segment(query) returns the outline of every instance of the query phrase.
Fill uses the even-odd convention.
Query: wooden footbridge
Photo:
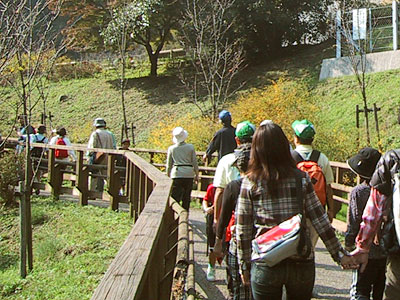
[[[85,158],[86,146],[80,145],[71,146],[32,144],[36,147],[47,147],[49,156],[40,160],[39,168],[46,172],[48,180],[47,184],[35,182],[33,188],[50,192],[56,199],[64,195],[77,198],[79,205],[87,205],[91,199],[101,199],[107,202],[112,210],[119,210],[121,203],[128,208],[134,223],[132,230],[109,267],[100,283],[94,292],[91,299],[113,299],[117,300],[132,299],[195,299],[196,292],[193,229],[189,224],[188,213],[170,197],[172,181],[163,171],[164,164],[156,162],[156,156],[160,162],[166,157],[166,151],[142,149],[132,149],[128,151],[100,149],[95,150],[109,154],[107,165],[89,165]],[[338,205],[348,203],[348,195],[353,184],[358,181],[344,163],[331,162],[335,173],[334,198]],[[200,178],[197,188],[192,192],[193,197],[202,198],[207,185],[212,181],[215,168],[200,165]],[[77,162],[60,161],[55,158],[56,148],[77,151]],[[102,193],[89,190],[88,183],[91,176],[107,179],[106,191]],[[115,161],[121,155],[126,158],[126,166],[117,168]],[[121,178],[125,181],[125,194],[120,194]],[[10,139],[6,147],[15,148],[16,140]],[[66,180],[73,182],[68,186],[62,186]],[[99,169],[104,171],[100,174],[91,174]],[[203,153],[198,153],[199,161]],[[198,228],[198,222],[194,228]]]

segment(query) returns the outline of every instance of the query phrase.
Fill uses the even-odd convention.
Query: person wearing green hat
[[[316,133],[314,125],[306,119],[301,120],[297,120],[292,123],[292,127],[294,131],[294,143],[296,147],[292,154],[292,155],[297,163],[301,161],[314,161],[314,157],[317,156],[315,161],[321,169],[324,176],[326,185],[325,190],[325,201],[320,200],[327,203],[328,207],[328,211],[327,211],[330,221],[332,222],[334,215],[333,194],[331,185],[334,181],[333,172],[329,160],[326,155],[316,150],[314,150],[312,144]],[[311,231],[311,239],[314,247],[318,239],[318,236],[314,230]],[[295,158],[299,157],[299,159]]]
[[[227,154],[221,158],[217,166],[214,177],[213,184],[216,189],[214,197],[214,224],[216,225],[218,221],[220,214],[223,193],[225,188],[230,181],[236,180],[240,178],[240,173],[235,164],[239,154],[242,151],[248,151],[251,147],[252,138],[255,131],[256,130],[255,125],[248,121],[243,121],[237,125],[235,132],[235,138],[238,148],[232,153]]]

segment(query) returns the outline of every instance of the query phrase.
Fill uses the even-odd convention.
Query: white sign
[[[353,40],[355,40],[366,39],[367,23],[367,11],[366,7],[361,9],[355,9],[351,12],[353,12]]]

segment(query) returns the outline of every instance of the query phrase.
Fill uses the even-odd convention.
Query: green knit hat
[[[292,127],[296,135],[297,136],[304,139],[312,139],[314,136],[316,132],[313,124],[309,121],[305,119],[300,121],[298,120],[297,120],[292,123]]]
[[[248,138],[252,138],[253,135],[255,131],[256,130],[255,125],[248,121],[244,121],[240,123],[239,123],[236,128],[235,135],[240,139]]]

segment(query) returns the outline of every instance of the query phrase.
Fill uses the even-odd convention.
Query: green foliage
[[[9,206],[15,205],[14,188],[18,185],[19,175],[24,171],[20,169],[23,164],[22,156],[18,156],[12,151],[9,151],[0,153],[0,206],[4,205]]]
[[[234,2],[236,11],[234,15],[236,19],[235,30],[238,38],[244,39],[248,59],[257,61],[261,58],[271,58],[271,56],[280,56],[282,52],[280,50],[283,45],[302,44],[306,40],[310,41],[314,40],[318,41],[325,33],[327,21],[327,7],[334,1],[328,0],[312,0],[308,1],[288,0],[266,1],[243,0]]]
[[[112,10],[112,18],[105,29],[101,33],[107,46],[108,45],[116,46],[121,44],[121,40],[129,39],[130,36],[139,34],[143,32],[150,26],[149,21],[149,15],[152,11],[152,1],[136,1],[127,5],[124,5]]]
[[[347,212],[348,206],[346,205],[342,205],[340,211],[337,213],[335,218],[343,222],[347,222]]]
[[[331,160],[344,161],[360,149],[367,146],[363,118],[360,116],[360,129],[356,129],[355,116],[356,105],[362,106],[362,99],[358,88],[357,88],[354,76],[348,76],[343,78],[333,79],[329,79],[320,83],[313,92],[313,96],[321,109],[319,115],[319,121],[317,131],[317,135],[323,134],[323,138],[318,139],[318,143]],[[380,140],[378,139],[372,112],[369,115],[371,138],[371,146],[386,151],[400,146],[400,127],[397,123],[397,111],[395,108],[400,105],[398,86],[400,83],[399,70],[383,72],[367,75],[368,84],[367,93],[368,107],[372,108],[374,102],[382,109],[378,113],[380,136]]]
[[[52,201],[48,199],[34,198],[32,204],[33,215],[43,220],[33,226],[33,236],[34,270],[24,279],[19,278],[19,270],[18,253],[19,249],[18,218],[18,210],[9,210],[5,213],[0,214],[0,269],[0,299],[69,299],[74,300],[89,299],[110,263],[130,231],[132,226],[132,221],[126,213],[116,213],[106,209],[94,207],[79,207],[75,204]]]

